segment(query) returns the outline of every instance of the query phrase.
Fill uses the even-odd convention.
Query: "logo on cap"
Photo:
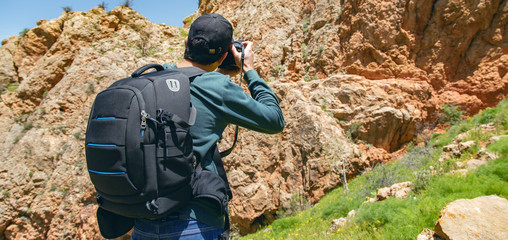
[[[180,82],[178,80],[174,79],[168,79],[167,78],[166,83],[170,91],[174,92],[178,92],[180,89]]]

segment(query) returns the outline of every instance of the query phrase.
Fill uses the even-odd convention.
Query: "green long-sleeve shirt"
[[[218,173],[212,158],[202,159],[220,138],[227,125],[231,123],[245,128],[264,133],[273,134],[283,131],[285,123],[279,103],[275,95],[268,85],[259,76],[256,71],[252,70],[245,73],[244,79],[247,83],[251,96],[244,92],[240,86],[232,82],[229,76],[214,72],[209,72],[195,78],[191,84],[191,102],[197,110],[196,123],[191,127],[190,131],[193,138],[193,149],[197,159],[201,160],[201,166],[205,169]],[[217,210],[207,205],[205,201],[193,200],[187,207],[179,211],[181,216],[188,216],[211,226],[222,228],[224,219]],[[175,68],[175,65],[164,64],[164,68]]]

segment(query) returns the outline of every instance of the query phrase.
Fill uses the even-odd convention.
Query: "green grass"
[[[314,206],[292,216],[277,219],[272,224],[257,232],[243,237],[240,239],[301,239],[414,239],[425,228],[433,229],[435,223],[442,208],[452,201],[459,199],[469,199],[487,195],[497,195],[503,197],[508,197],[508,137],[504,137],[500,140],[488,146],[487,151],[500,153],[499,158],[463,175],[450,173],[455,162],[470,160],[479,149],[478,143],[486,140],[495,135],[508,134],[508,100],[506,99],[499,103],[497,108],[485,110],[480,114],[459,122],[451,127],[448,132],[440,135],[435,135],[426,146],[412,147],[408,153],[398,161],[389,164],[376,166],[370,171],[350,181],[349,186],[350,190],[348,195],[344,187],[340,187],[332,191],[325,196]],[[469,140],[474,140],[477,145],[469,152],[464,153],[461,157],[442,162],[438,161],[443,146],[449,144],[456,135],[470,130]],[[408,199],[400,199],[390,198],[383,201],[366,204],[362,204],[365,200],[375,196],[376,190],[403,181],[413,181],[413,187],[414,191]],[[345,216],[352,210],[356,210],[356,216],[344,227],[332,233],[328,232],[333,220]],[[491,133],[483,133],[476,131],[479,125],[493,123],[497,130]],[[437,170],[431,175],[431,169]]]

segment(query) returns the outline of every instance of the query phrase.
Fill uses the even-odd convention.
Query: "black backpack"
[[[197,68],[189,68],[185,74],[176,70],[165,70],[161,65],[149,64],[135,71],[132,76],[118,81],[97,95],[90,113],[85,143],[87,165],[91,180],[98,193],[98,202],[101,208],[120,215],[133,218],[158,218],[192,199],[192,190],[191,181],[195,166],[195,160],[192,149],[192,139],[188,130],[195,120],[195,110],[190,101],[190,78],[203,74],[205,72]],[[142,74],[153,67],[158,71]]]
[[[190,82],[197,76],[207,72],[194,67],[165,70],[160,64],[149,64],[138,69],[129,78],[121,79],[97,95],[92,107],[88,123],[85,144],[87,165],[91,180],[97,192],[97,201],[99,205],[97,216],[101,234],[107,238],[117,238],[131,229],[135,218],[157,219],[170,213],[187,203],[193,198],[206,198],[213,201],[226,217],[225,234],[229,228],[229,222],[226,206],[232,196],[218,149],[215,145],[206,156],[212,157],[220,175],[203,170],[193,155],[192,138],[189,131],[195,120],[196,112],[190,101]],[[153,67],[156,71],[143,73]]]

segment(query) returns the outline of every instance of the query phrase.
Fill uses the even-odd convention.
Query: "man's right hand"
[[[250,70],[254,70],[254,53],[252,49],[253,45],[253,42],[247,41],[240,43],[245,46],[244,50],[244,60],[243,71],[244,73]],[[233,53],[237,66],[241,66],[241,57],[242,53],[237,51],[235,47],[231,44],[231,52]]]

